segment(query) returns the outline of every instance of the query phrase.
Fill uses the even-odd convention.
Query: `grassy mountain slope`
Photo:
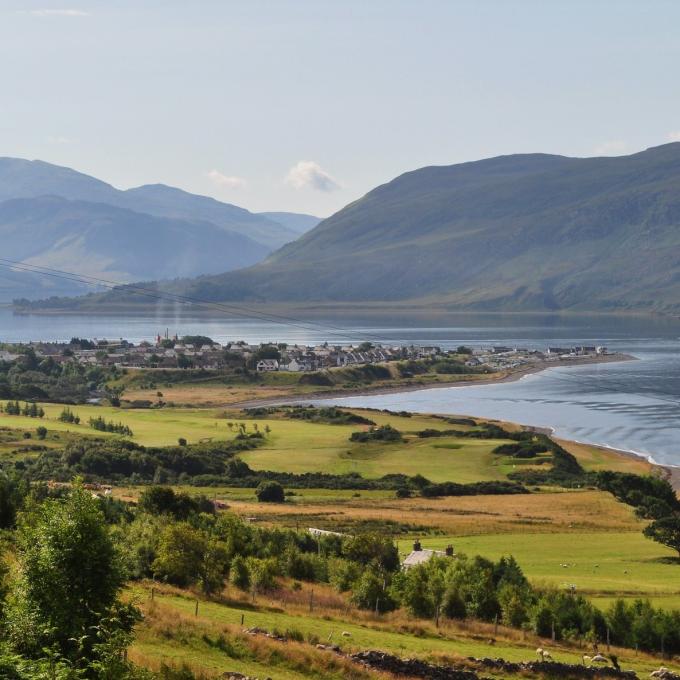
[[[250,269],[189,282],[182,287],[189,294],[210,299],[363,301],[370,300],[436,300],[456,307],[496,310],[547,310],[575,309],[622,310],[680,310],[680,142],[659,147],[626,157],[580,159],[538,154],[509,156],[445,167],[428,167],[405,174],[376,189],[324,221],[308,233]]]

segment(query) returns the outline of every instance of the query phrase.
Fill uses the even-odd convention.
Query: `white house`
[[[279,371],[279,362],[274,359],[263,359],[258,362],[256,367],[258,372],[264,372]]]
[[[295,359],[291,359],[288,364],[281,364],[279,368],[283,371],[299,372],[304,370],[304,366]]]
[[[416,540],[413,545],[413,550],[402,562],[401,566],[403,570],[407,570],[421,564],[424,564],[434,557],[450,558],[454,558],[454,551],[453,546],[449,545],[445,551],[438,550],[422,549],[420,541]]]

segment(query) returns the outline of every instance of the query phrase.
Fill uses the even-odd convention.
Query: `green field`
[[[421,474],[434,481],[468,482],[503,479],[514,468],[515,462],[490,452],[504,440],[453,438],[420,439],[412,435],[406,436],[406,442],[357,444],[348,441],[351,433],[367,428],[360,425],[334,425],[282,418],[244,418],[243,414],[226,412],[216,409],[126,409],[88,405],[75,406],[71,409],[82,419],[79,426],[57,420],[64,407],[60,405],[43,404],[46,415],[42,420],[0,413],[0,426],[32,430],[41,424],[54,433],[66,432],[92,436],[116,436],[92,430],[88,424],[89,418],[100,416],[109,421],[121,422],[132,429],[134,442],[149,446],[174,445],[181,436],[191,443],[232,439],[236,431],[228,429],[228,423],[244,422],[250,432],[256,426],[262,431],[268,426],[271,431],[264,445],[240,456],[254,469],[297,473],[322,472],[333,474],[357,472],[366,477],[379,477],[389,473]],[[444,429],[453,427],[440,420],[420,415],[409,418],[371,412],[367,415],[379,425],[389,424],[406,434],[427,428]],[[466,426],[455,426],[463,431]]]
[[[442,549],[452,542],[457,552],[497,559],[504,555],[513,555],[529,578],[536,583],[566,588],[573,583],[584,594],[615,596],[655,595],[674,596],[676,603],[680,597],[680,566],[675,552],[643,537],[641,532],[612,532],[567,534],[557,532],[546,534],[506,534],[425,538],[422,542],[424,547]],[[411,551],[410,542],[402,541],[399,545],[401,551]]]
[[[286,612],[278,607],[279,602],[263,597],[257,598],[255,605],[248,603],[199,601],[198,616],[195,616],[196,601],[192,597],[171,593],[160,594],[156,592],[155,605],[163,608],[166,614],[175,615],[177,620],[189,618],[197,627],[202,624],[220,627],[233,631],[240,629],[242,617],[246,628],[255,627],[270,631],[297,630],[306,637],[315,636],[321,641],[337,643],[343,651],[351,652],[357,649],[377,649],[403,656],[417,656],[425,658],[478,657],[492,656],[515,662],[534,660],[536,644],[547,644],[532,636],[519,636],[514,639],[497,639],[492,648],[487,641],[489,634],[483,629],[467,629],[451,622],[442,622],[440,629],[436,629],[431,622],[421,622],[419,626],[411,626],[398,615],[372,617],[364,615],[353,617],[351,612],[334,611],[326,609],[319,613],[298,611]],[[632,652],[619,654],[622,665],[645,674],[658,667],[658,661]],[[568,663],[581,663],[582,649],[549,643],[554,660]],[[201,662],[217,671],[223,671],[226,667],[238,671],[233,660],[207,655]],[[160,640],[155,644],[146,646],[144,652],[169,656],[175,648],[166,640]],[[149,587],[135,586],[132,592],[141,601],[149,603]],[[275,677],[298,677],[278,673],[278,668]],[[191,653],[196,656],[200,648]]]

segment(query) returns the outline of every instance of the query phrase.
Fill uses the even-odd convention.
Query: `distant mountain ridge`
[[[567,310],[680,312],[680,143],[671,143],[628,156],[579,158],[540,154],[512,155],[450,166],[428,167],[409,172],[375,189],[322,222],[317,227],[249,269],[173,283],[172,290],[201,299],[264,302],[339,302],[408,301],[454,309],[501,311],[558,311]],[[99,297],[98,304],[126,298],[123,290]]]
[[[78,171],[44,162],[0,157],[0,231],[5,257],[124,282],[182,277],[219,273],[248,266],[260,261],[278,247],[297,238],[301,232],[289,225],[308,218],[291,213],[278,213],[280,221],[250,212],[242,208],[161,184],[142,186],[124,191]],[[0,273],[0,301],[21,297],[37,298],[47,295],[75,295],[85,290],[81,284],[4,269]]]
[[[254,263],[266,256],[268,249],[240,234],[222,229],[209,222],[162,218],[101,203],[68,200],[57,196],[43,196],[35,198],[13,199],[0,203],[0,237],[3,243],[2,258],[114,281],[135,281],[153,278],[169,279],[239,267],[244,262]],[[84,291],[84,286],[54,277],[33,277],[27,287],[38,286],[51,294],[71,294],[74,285],[78,292]],[[19,287],[14,296],[21,297],[27,295],[15,269],[12,287]],[[10,283],[0,281],[0,291]]]
[[[318,225],[323,219],[312,215],[305,214],[284,212],[263,212],[258,214],[268,219],[274,221],[288,228],[298,235],[305,233]]]

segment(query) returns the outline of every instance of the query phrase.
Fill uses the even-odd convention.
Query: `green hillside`
[[[324,221],[303,236],[272,254],[267,260],[248,269],[172,283],[174,291],[209,300],[309,302],[424,301],[454,308],[486,310],[521,310],[678,311],[680,301],[680,143],[672,143],[629,156],[580,159],[541,154],[515,155],[444,167],[427,167],[405,174],[377,188]],[[123,291],[113,291],[87,304],[134,301]]]
[[[430,167],[410,172],[378,188],[326,220],[302,238],[276,252],[267,262],[244,271],[205,279],[189,285],[191,295],[283,300],[315,299],[336,300],[392,300],[437,297],[459,306],[486,309],[677,309],[680,305],[680,144],[675,143],[625,157],[580,159],[543,155],[510,156],[446,167]]]

